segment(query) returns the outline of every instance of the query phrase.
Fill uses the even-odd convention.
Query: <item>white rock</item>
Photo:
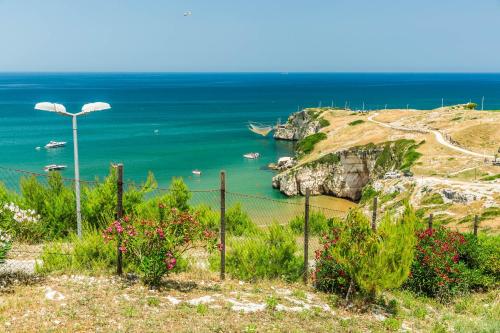
[[[59,301],[65,299],[65,296],[61,293],[57,291],[52,289],[51,287],[47,287],[45,290],[45,298],[49,300]]]

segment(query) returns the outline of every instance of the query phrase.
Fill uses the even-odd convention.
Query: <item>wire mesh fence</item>
[[[45,229],[52,229],[51,223],[65,226],[68,230],[59,230],[60,234],[51,235],[49,230],[39,230],[37,235],[28,233],[14,239],[5,263],[0,266],[0,273],[8,271],[23,271],[29,273],[35,272],[35,266],[41,262],[42,253],[65,257],[70,255],[70,243],[66,248],[60,247],[50,253],[43,249],[48,240],[60,239],[67,240],[76,230],[75,198],[74,191],[75,179],[62,177],[60,173],[38,173],[10,168],[0,167],[0,226],[1,231],[6,218],[19,218],[18,224],[44,222]],[[119,183],[113,175],[102,180],[80,180],[83,221],[86,225],[94,228],[108,225],[116,218],[118,186],[122,186],[124,206],[132,200],[159,202],[180,196],[187,201],[188,206],[194,211],[203,209],[211,211],[217,220],[221,221],[221,204],[224,199],[225,215],[228,219],[235,210],[239,210],[248,216],[258,227],[263,228],[273,223],[287,225],[296,218],[303,225],[305,214],[305,201],[304,197],[282,199],[272,198],[250,194],[226,191],[223,199],[221,195],[221,188],[216,188],[201,190],[189,190],[173,186],[168,188],[160,187],[147,181],[143,183],[125,182]],[[345,211],[331,207],[326,207],[313,202],[309,206],[309,215],[320,214],[326,218],[339,217],[344,215]],[[314,252],[319,246],[318,235],[311,235],[309,241],[309,259],[313,258]],[[300,230],[296,237],[299,250],[304,248],[304,233]],[[28,202],[38,202],[43,192],[50,197],[43,199],[44,208],[37,204],[30,208]],[[63,220],[55,220],[57,214],[61,215]],[[84,228],[84,236],[88,229]]]

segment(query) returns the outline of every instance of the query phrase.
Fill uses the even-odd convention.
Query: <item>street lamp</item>
[[[72,117],[73,132],[74,154],[75,176],[75,187],[76,205],[77,227],[77,233],[78,237],[82,237],[81,209],[80,196],[80,183],[79,166],[78,149],[77,126],[77,117],[93,112],[109,109],[112,107],[107,103],[99,102],[91,103],[83,105],[81,112],[74,114],[67,112],[65,106],[60,104],[45,102],[35,104],[35,109],[45,111],[57,113],[65,116]]]

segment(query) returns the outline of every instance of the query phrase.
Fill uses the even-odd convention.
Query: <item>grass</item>
[[[500,179],[500,174],[494,174],[496,175],[492,175],[481,178],[480,180],[485,181],[491,181],[496,179]]]
[[[14,287],[15,292],[2,294],[2,306],[0,310],[0,331],[19,332],[86,332],[90,331],[119,332],[156,332],[160,331],[179,332],[325,332],[339,332],[396,331],[408,326],[412,331],[431,332],[497,332],[500,328],[500,294],[498,289],[485,293],[472,294],[461,297],[449,304],[440,304],[431,299],[417,296],[407,291],[397,291],[383,296],[387,299],[396,300],[399,311],[388,311],[390,306],[370,306],[365,303],[356,301],[348,307],[338,305],[332,299],[331,295],[315,292],[312,288],[297,284],[264,281],[256,283],[241,284],[233,279],[220,283],[212,273],[204,274],[203,279],[183,274],[176,276],[159,290],[151,291],[138,284],[124,281],[111,277],[100,278],[69,276],[50,277],[35,284],[19,284]],[[296,306],[286,298],[307,302],[308,297],[313,297],[315,304],[329,304],[331,312],[315,307],[296,312],[279,310],[278,305]],[[233,309],[225,299],[231,299],[265,305],[263,310],[247,313]],[[49,287],[65,295],[64,301],[52,301],[45,298],[44,290]],[[212,303],[190,306],[186,301],[209,295],[216,300]],[[177,305],[170,303],[169,296],[183,302]],[[281,289],[290,295],[282,298],[277,294]],[[375,313],[381,313],[385,318],[378,318]],[[212,291],[218,285],[217,292]]]
[[[300,153],[304,154],[308,154],[313,151],[315,145],[319,142],[326,139],[327,135],[323,132],[319,132],[308,136],[298,142],[297,147],[297,151]]]
[[[365,121],[361,119],[359,119],[348,123],[349,126],[354,126],[364,123]]]
[[[444,204],[444,201],[442,197],[439,193],[428,193],[422,198],[421,203],[421,205],[435,205]]]

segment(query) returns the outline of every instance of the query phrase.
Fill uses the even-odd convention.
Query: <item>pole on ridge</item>
[[[221,171],[220,176],[220,229],[221,247],[220,245],[221,256],[220,279],[223,280],[225,279],[225,258],[226,244],[225,237],[226,227],[225,222],[226,224],[225,217],[225,197],[226,193],[225,176],[225,171]]]
[[[377,214],[378,198],[376,197],[374,197],[373,202],[372,220],[371,227],[373,231],[376,231],[376,224]]]
[[[117,207],[116,214],[117,220],[121,220],[123,217],[123,164],[116,165],[117,171]],[[121,241],[121,237],[119,234],[117,245],[117,274],[121,276],[123,272],[122,263]]]
[[[479,221],[479,219],[477,213],[474,217],[474,221],[473,232],[474,236],[476,236],[477,238],[477,236]]]
[[[431,230],[432,230],[433,226],[433,216],[432,212],[429,216],[428,225],[428,229]]]
[[[303,280],[304,284],[307,284],[308,280],[308,275],[309,267],[308,263],[309,257],[308,259],[309,226],[309,221],[310,199],[310,189],[308,188],[306,189],[305,204],[304,227],[304,265]]]

